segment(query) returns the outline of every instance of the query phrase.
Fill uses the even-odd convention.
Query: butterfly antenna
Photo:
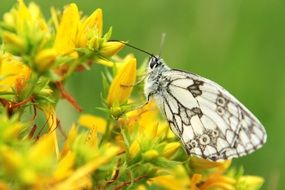
[[[163,47],[166,35],[166,33],[162,33],[161,36],[161,38],[159,50],[159,55],[158,53],[159,57],[161,57],[162,50],[162,46]]]
[[[134,46],[126,42],[121,41],[117,40],[109,40],[112,41],[119,42],[127,46],[135,49],[142,52],[147,54],[151,56],[152,57],[156,57],[154,55],[144,50]]]

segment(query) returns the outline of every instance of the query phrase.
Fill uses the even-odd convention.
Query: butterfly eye
[[[149,65],[151,69],[152,69],[156,68],[159,63],[159,60],[155,57],[154,57],[150,59],[150,64]]]
[[[157,62],[154,60],[152,60],[150,64],[150,68],[152,69],[156,67],[157,66]]]

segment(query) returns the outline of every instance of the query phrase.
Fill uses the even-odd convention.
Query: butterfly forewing
[[[161,73],[161,78],[168,85],[164,85],[164,89],[159,91],[155,96],[160,102],[160,108],[163,110],[172,130],[181,140],[188,154],[215,161],[220,160],[230,159],[234,157],[239,157],[248,154],[261,147],[266,142],[266,133],[262,125],[254,115],[247,109],[235,98],[223,88],[214,82],[197,75],[177,70],[169,70]]]

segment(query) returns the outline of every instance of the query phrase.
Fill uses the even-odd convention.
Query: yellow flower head
[[[125,60],[122,66],[118,72],[113,80],[108,93],[107,102],[108,106],[112,107],[113,106],[118,106],[122,104],[126,103],[132,91],[132,89],[136,79],[136,60],[133,56],[128,56]]]
[[[89,17],[85,18],[83,18],[78,27],[78,32],[77,32],[75,41],[76,47],[85,47],[88,45],[88,41],[92,38],[94,37],[97,38],[97,42],[102,35],[103,18],[103,14],[101,9],[96,9]]]
[[[75,52],[75,38],[77,33],[79,21],[80,21],[80,17],[78,9],[76,4],[73,3],[65,7],[64,11],[61,18],[61,21],[57,30],[56,36],[55,38],[54,47],[60,55],[61,54],[70,54],[73,56],[77,57],[77,52]]]
[[[13,56],[7,53],[3,54],[4,53],[0,53],[0,92],[10,92],[14,89],[18,92],[19,92],[24,88],[26,83],[30,76],[31,72],[29,68],[16,58]]]
[[[138,140],[136,140],[130,145],[129,152],[131,158],[135,158],[137,156],[140,151],[140,144]]]
[[[100,117],[91,115],[89,114],[83,114],[79,117],[79,121],[78,121],[80,125],[84,126],[91,129],[94,127],[95,127],[97,132],[102,133],[102,134],[105,133],[107,123],[106,120]]]

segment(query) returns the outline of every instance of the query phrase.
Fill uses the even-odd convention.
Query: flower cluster
[[[120,58],[117,54],[123,47],[124,43],[110,40],[112,32],[112,27],[104,34],[103,29],[103,14],[101,9],[96,9],[90,16],[82,16],[76,4],[69,4],[62,10],[50,9],[50,19],[46,19],[38,6],[32,2],[26,6],[23,0],[19,0],[9,12],[4,14],[0,24],[0,185],[0,189],[117,189],[187,189],[196,190],[219,189],[229,190],[234,189],[259,189],[264,181],[261,177],[243,175],[242,169],[229,168],[232,161],[218,162],[211,162],[193,157],[188,157],[160,114],[153,102],[138,108],[140,97],[139,92],[135,97],[133,90],[137,78],[142,74],[133,55],[128,55],[124,58]],[[101,117],[85,113],[74,119],[74,124],[68,129],[62,129],[55,109],[59,100],[65,99],[81,113],[82,109],[76,101],[64,88],[64,84],[75,72],[84,71],[91,68],[93,64],[99,64],[112,69],[113,73],[105,73],[104,84],[104,97],[101,110],[105,111],[106,117]]]

